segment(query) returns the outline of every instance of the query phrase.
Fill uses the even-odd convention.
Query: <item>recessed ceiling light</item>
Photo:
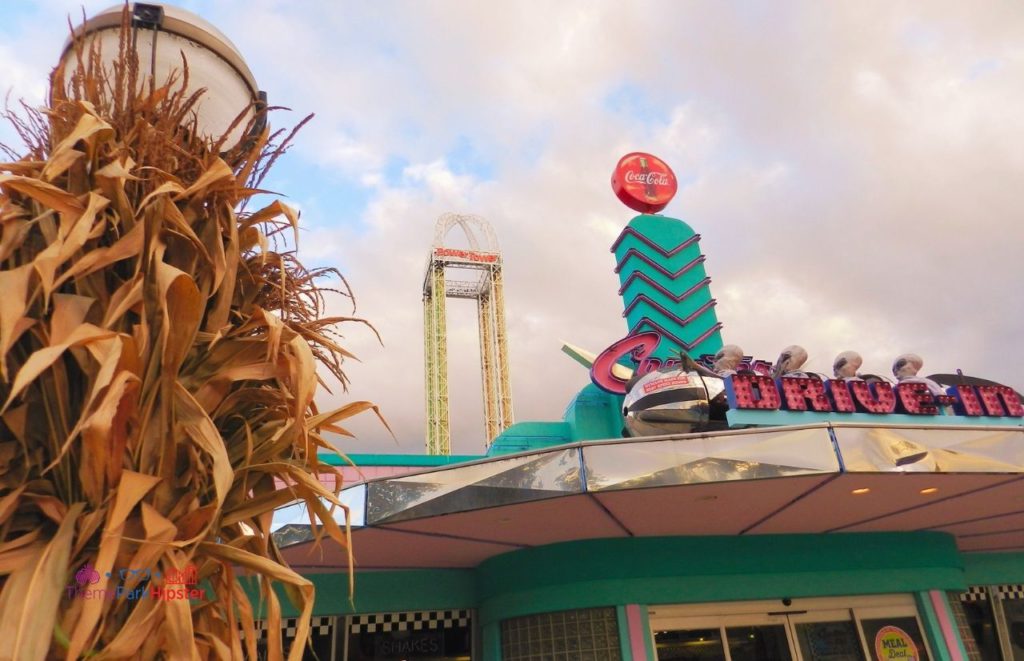
[[[930,487],[922,489],[921,489],[919,493],[923,495],[928,495],[936,493],[939,489],[936,487]]]
[[[860,488],[854,489],[850,492],[855,495],[861,495],[866,494],[870,492],[870,488]]]

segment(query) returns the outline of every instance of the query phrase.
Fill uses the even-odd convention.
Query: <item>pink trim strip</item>
[[[646,661],[646,648],[645,644],[646,636],[650,634],[643,630],[640,606],[636,604],[625,605],[625,610],[630,640],[630,645],[633,661]]]
[[[945,596],[941,591],[935,590],[931,590],[929,594],[935,614],[939,622],[951,661],[965,661],[961,651],[960,643],[950,618],[950,614]]]

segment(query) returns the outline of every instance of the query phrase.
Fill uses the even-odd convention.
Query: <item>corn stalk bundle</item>
[[[21,157],[0,165],[0,647],[0,658],[256,658],[254,607],[238,579],[253,575],[267,619],[269,657],[282,657],[281,606],[271,584],[280,584],[302,614],[289,657],[300,658],[308,636],[314,586],[287,566],[271,539],[272,510],[296,499],[305,501],[315,530],[347,547],[346,531],[329,511],[341,503],[315,476],[334,470],[317,462],[317,448],[333,449],[320,435],[325,431],[344,433],[338,422],[373,405],[356,401],[330,413],[316,410],[317,363],[345,383],[341,360],[348,356],[333,328],[350,317],[323,318],[322,270],[306,270],[280,237],[297,229],[297,214],[277,201],[253,213],[242,210],[294,134],[263,132],[230,151],[197,135],[193,112],[199,95],[186,95],[187,66],[163,87],[141,83],[130,31],[123,29],[118,64],[105,71],[97,51],[77,45],[76,66],[54,72],[51,101],[45,110],[8,114],[27,145]],[[125,598],[129,591],[149,595],[194,566],[206,597],[198,599]],[[106,598],[82,598],[75,586],[97,591]]]

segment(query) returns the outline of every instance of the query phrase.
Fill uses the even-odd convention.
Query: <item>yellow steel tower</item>
[[[428,454],[451,454],[447,370],[446,298],[473,298],[477,302],[486,441],[487,445],[513,422],[513,418],[502,280],[502,263],[494,231],[485,219],[471,215],[444,214],[437,222],[434,241],[429,257],[423,285],[427,434],[426,445]],[[469,244],[469,249],[445,248],[444,241],[450,230],[457,226],[464,232]],[[461,271],[462,279],[446,278],[446,272]]]

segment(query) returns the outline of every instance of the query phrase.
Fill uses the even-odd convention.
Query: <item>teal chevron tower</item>
[[[664,360],[683,350],[695,358],[703,354],[714,354],[722,347],[721,326],[715,312],[716,300],[711,296],[709,279],[704,266],[705,257],[700,250],[700,236],[681,220],[662,216],[644,214],[632,219],[612,246],[621,286],[619,292],[623,300],[624,312],[630,334],[653,330],[661,334],[662,339],[653,356]]]

